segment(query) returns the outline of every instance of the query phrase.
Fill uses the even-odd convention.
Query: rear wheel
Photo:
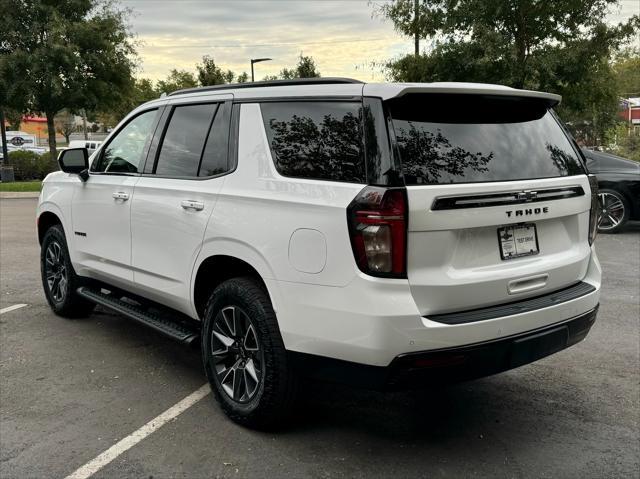
[[[271,428],[279,425],[286,417],[294,398],[295,383],[277,323],[276,317],[266,292],[252,278],[234,278],[219,285],[211,295],[206,307],[203,327],[202,346],[203,363],[214,394],[223,411],[234,421],[245,426],[256,428]]]
[[[43,288],[48,302],[55,313],[63,317],[74,318],[87,316],[94,310],[95,304],[85,300],[76,293],[77,288],[81,286],[80,278],[76,275],[71,263],[63,228],[59,225],[54,225],[47,230],[42,241],[41,252],[41,273]]]
[[[618,233],[624,226],[630,217],[629,205],[625,197],[617,191],[609,189],[601,189],[599,193],[602,210],[598,228],[599,232],[606,233]]]

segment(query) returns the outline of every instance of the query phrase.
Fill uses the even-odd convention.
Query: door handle
[[[204,209],[204,203],[198,201],[188,200],[183,200],[181,203],[182,208],[187,210],[191,209],[192,210],[200,211]]]
[[[113,196],[113,198],[117,200],[119,199],[125,201],[129,199],[129,194],[124,192],[114,192],[112,196]]]

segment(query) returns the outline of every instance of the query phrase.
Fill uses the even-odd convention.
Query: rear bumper
[[[498,339],[464,346],[427,351],[415,352],[398,355],[387,367],[373,366],[300,353],[290,353],[294,362],[303,374],[317,379],[343,383],[373,389],[410,389],[429,385],[456,382],[492,375],[527,364],[567,348],[583,340],[595,322],[598,306],[594,309],[570,319],[528,332]]]
[[[274,293],[279,325],[287,350],[372,366],[387,367],[399,356],[403,354],[442,350],[489,342],[543,329],[580,316],[595,309],[599,302],[601,277],[601,269],[594,250],[580,288],[586,288],[578,295],[566,296],[562,290],[549,294],[547,298],[531,298],[531,304],[527,301],[464,313],[465,316],[490,312],[491,316],[470,322],[446,324],[441,317],[423,317],[416,305],[407,281],[360,276],[346,287],[324,287],[308,284],[267,281],[267,285]]]

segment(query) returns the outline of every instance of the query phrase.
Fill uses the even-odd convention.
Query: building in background
[[[631,98],[621,99],[621,109],[619,113],[620,117],[627,121],[629,126],[630,130],[636,133],[636,134],[640,133],[640,97]]]

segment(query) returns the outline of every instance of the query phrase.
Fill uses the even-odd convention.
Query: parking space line
[[[66,479],[84,479],[88,478],[109,463],[161,427],[168,422],[174,419],[183,412],[209,394],[210,390],[209,384],[207,383],[162,413],[128,436],[121,440],[92,460],[87,463],[65,478]]]
[[[27,304],[17,304],[4,308],[0,309],[0,314],[2,314],[10,312],[23,307],[27,306]]]

